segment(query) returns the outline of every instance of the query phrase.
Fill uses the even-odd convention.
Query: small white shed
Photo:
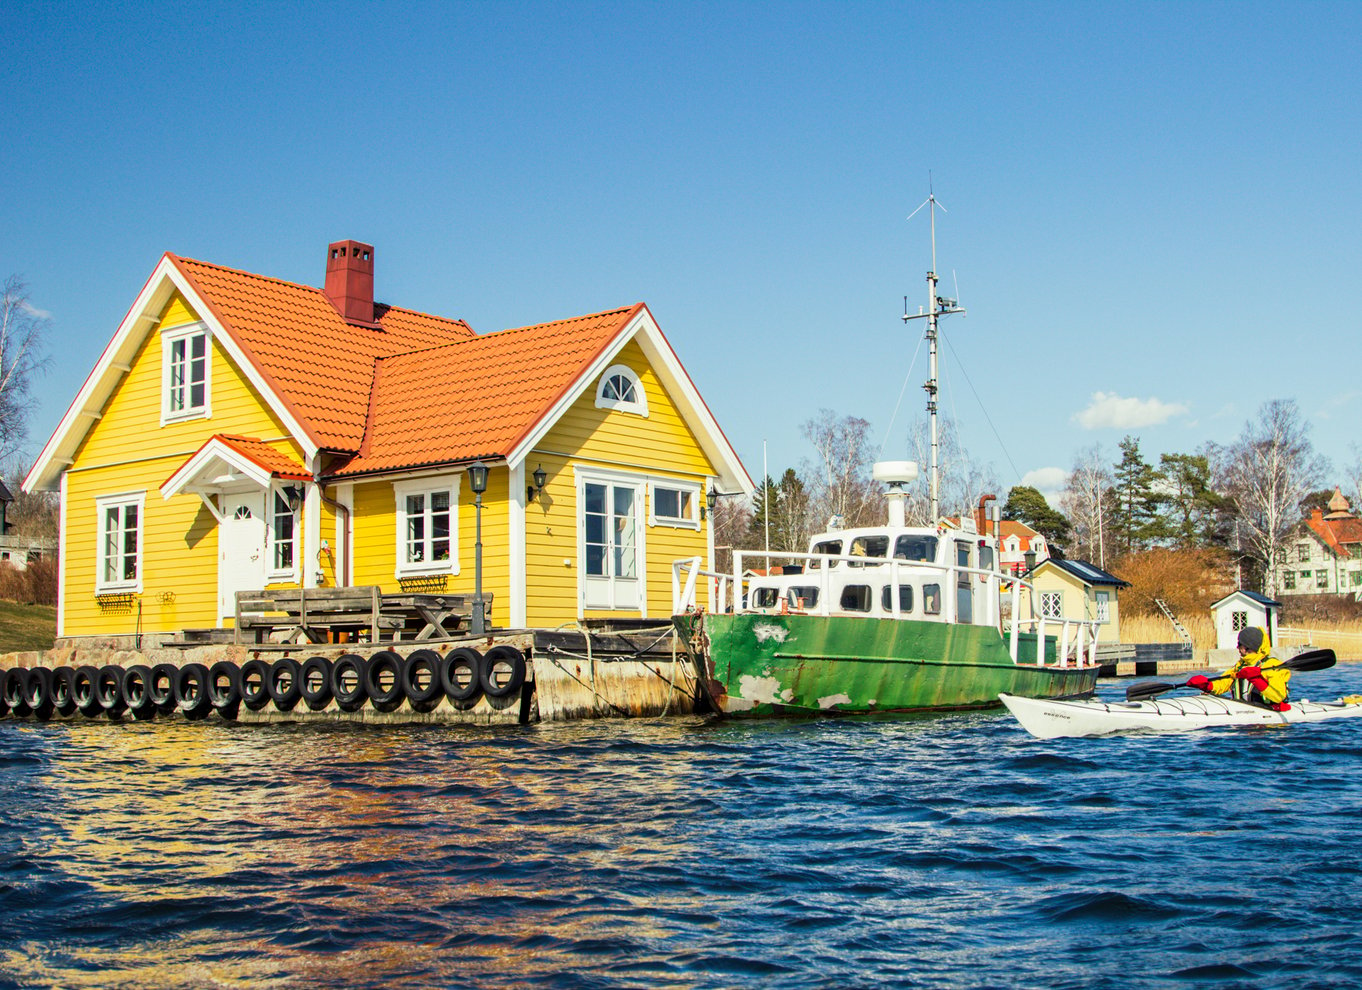
[[[1255,592],[1240,589],[1212,604],[1210,609],[1217,636],[1217,649],[1235,650],[1239,631],[1248,627],[1267,628],[1271,643],[1275,646],[1277,642],[1278,615],[1282,606],[1279,602]]]

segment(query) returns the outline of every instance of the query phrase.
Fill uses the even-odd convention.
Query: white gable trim
[[[284,425],[310,461],[318,447],[309,432],[277,394],[185,276],[170,255],[163,256],[53,434],[40,453],[22,486],[24,491],[52,490],[66,467],[121,379],[131,369],[131,362],[172,296],[177,290],[210,331],[212,339],[220,345],[257,393]]]
[[[271,472],[217,438],[213,438],[183,464],[161,487],[161,495],[167,500],[183,492],[199,494],[212,493],[230,487],[239,487],[245,482],[262,489],[269,488],[273,476]]]
[[[509,454],[507,460],[510,467],[520,466],[558,421],[588,389],[593,389],[600,375],[613,364],[629,341],[636,339],[650,364],[708,457],[718,470],[718,484],[729,492],[740,490],[750,494],[756,487],[690,379],[647,307],[643,306],[609,345],[581,374],[559,400]]]

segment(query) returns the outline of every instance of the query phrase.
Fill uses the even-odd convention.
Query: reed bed
[[[1293,650],[1298,648],[1333,649],[1341,659],[1362,659],[1362,620],[1336,622],[1316,620],[1308,626],[1281,626],[1277,645],[1283,650]],[[1181,641],[1171,623],[1164,616],[1121,615],[1121,642],[1126,643],[1175,643]],[[1180,621],[1192,636],[1194,657],[1201,658],[1217,646],[1215,628],[1209,616],[1180,617]]]

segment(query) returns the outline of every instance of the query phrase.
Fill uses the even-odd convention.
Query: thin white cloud
[[[22,304],[22,308],[30,315],[35,318],[41,320],[50,320],[52,315],[50,311],[41,309],[34,306],[26,300]]]
[[[1143,399],[1122,397],[1114,393],[1095,392],[1089,406],[1073,418],[1085,429],[1135,429],[1162,424],[1174,416],[1185,413],[1189,410],[1189,406],[1181,403],[1166,403],[1156,398]]]
[[[1033,487],[1041,493],[1052,508],[1057,507],[1058,499],[1067,482],[1070,472],[1064,468],[1054,467],[1046,467],[1025,472],[1021,480],[1022,485]]]

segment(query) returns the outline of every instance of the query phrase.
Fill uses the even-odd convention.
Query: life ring
[[[42,721],[49,721],[54,709],[51,695],[52,681],[51,671],[43,667],[33,667],[28,669],[24,678],[24,700],[34,717]]]
[[[364,658],[357,654],[350,653],[343,655],[336,660],[331,669],[331,691],[340,711],[353,712],[359,710],[363,705],[367,697],[366,688],[366,673],[367,663]]]
[[[73,696],[77,709],[87,718],[96,718],[104,712],[99,702],[96,686],[98,669],[89,665],[84,665],[75,669],[72,680]]]
[[[120,715],[127,706],[122,697],[121,688],[124,672],[121,666],[111,664],[100,667],[95,682],[96,694],[103,710],[112,717]]]
[[[488,697],[497,698],[509,696],[519,689],[525,681],[526,665],[524,656],[519,650],[507,645],[497,645],[488,650],[484,655],[480,671],[482,690]]]
[[[205,664],[195,662],[186,664],[178,668],[174,681],[173,691],[179,709],[187,719],[196,720],[204,718],[212,709],[212,697],[210,689],[209,669]]]
[[[270,672],[270,663],[254,657],[240,666],[240,679],[242,703],[249,711],[261,711],[270,701],[268,683]]]
[[[414,710],[423,712],[432,710],[437,705],[444,692],[441,676],[442,659],[437,652],[427,649],[419,649],[410,654],[403,663],[401,680],[403,693]]]
[[[477,650],[467,647],[461,647],[450,651],[442,660],[440,668],[441,685],[449,700],[457,702],[466,702],[476,697],[481,692],[481,672],[483,664],[483,657]]]
[[[329,659],[321,656],[312,656],[302,663],[298,675],[298,684],[302,699],[309,710],[318,711],[325,709],[333,700],[332,676],[333,664]]]
[[[389,712],[398,708],[404,699],[402,680],[403,664],[401,657],[392,651],[385,650],[374,654],[368,660],[365,671],[365,688],[372,705],[379,712]]]
[[[59,666],[53,670],[52,695],[55,712],[64,717],[69,717],[74,713],[77,707],[74,698],[74,686],[73,681],[75,672],[70,666]]]
[[[176,664],[162,662],[151,666],[151,675],[147,685],[149,695],[158,712],[168,715],[176,711],[179,707],[174,692],[174,684],[179,668]]]
[[[266,683],[269,695],[276,709],[281,712],[291,711],[301,699],[300,674],[301,665],[295,660],[289,657],[280,657],[270,667]]]
[[[209,669],[208,680],[208,691],[212,707],[223,717],[234,718],[242,700],[240,667],[232,661],[223,660],[215,662]]]

